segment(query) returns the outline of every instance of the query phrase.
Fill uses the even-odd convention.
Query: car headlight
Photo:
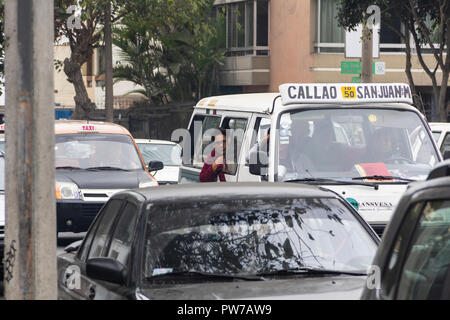
[[[65,199],[63,200],[72,199],[82,199],[81,192],[76,184],[71,182],[56,182],[55,191],[56,189],[56,199]]]
[[[157,181],[151,180],[153,181],[147,182],[140,182],[139,184],[139,188],[152,187],[158,186],[158,185]]]

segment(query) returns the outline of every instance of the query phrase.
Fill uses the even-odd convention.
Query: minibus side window
[[[248,120],[244,118],[235,118],[225,117],[221,126],[227,130],[227,149],[226,157],[227,161],[227,169],[226,173],[232,175],[236,175],[240,155],[245,134]]]
[[[191,137],[191,152],[190,163],[186,163],[187,165],[191,165],[195,167],[202,167],[204,163],[203,154],[206,147],[212,142],[210,137],[204,133],[210,129],[218,129],[221,121],[221,116],[209,115],[195,115],[191,123],[189,130]]]

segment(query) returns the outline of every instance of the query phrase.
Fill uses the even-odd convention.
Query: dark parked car
[[[366,279],[366,272],[372,261],[379,241],[378,236],[347,202],[334,192],[319,187],[281,183],[204,183],[206,184],[175,185],[124,191],[113,196],[102,209],[83,240],[66,248],[66,252],[58,257],[58,286],[60,299],[260,299],[359,299]]]
[[[436,166],[431,172],[426,182],[414,183],[403,195],[389,225],[384,234],[373,263],[378,268],[379,276],[373,275],[374,283],[364,289],[362,299],[387,300],[399,300],[408,299],[421,300],[428,299],[433,300],[450,299],[450,161],[445,161]]]

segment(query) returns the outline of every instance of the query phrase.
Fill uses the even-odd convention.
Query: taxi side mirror
[[[163,162],[159,161],[150,161],[148,165],[148,170],[151,171],[156,171],[161,170],[165,167],[164,166]]]
[[[261,176],[267,175],[268,161],[268,157],[267,153],[262,151],[257,151],[259,152],[254,152],[250,153],[249,160],[249,171],[252,175],[256,175]]]

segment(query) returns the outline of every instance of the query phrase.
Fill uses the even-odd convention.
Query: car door
[[[126,201],[119,199],[111,199],[103,208],[85,236],[85,239],[76,256],[73,264],[65,265],[62,276],[62,289],[64,294],[64,298],[73,299],[92,299],[98,297],[98,286],[96,282],[86,276],[86,261],[91,258],[96,257],[100,257],[106,250],[106,245],[108,244],[115,221]],[[104,295],[105,288],[101,290]]]

